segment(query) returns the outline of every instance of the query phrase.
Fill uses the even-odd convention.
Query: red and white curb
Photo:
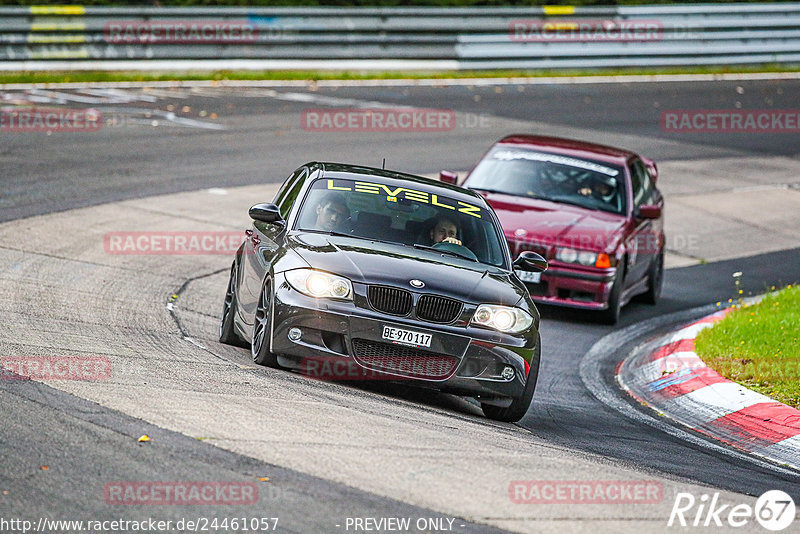
[[[800,411],[748,389],[721,376],[703,362],[694,351],[695,339],[699,332],[723,318],[730,310],[726,309],[701,319],[658,340],[654,350],[645,351],[624,361],[616,369],[617,382],[634,398],[682,424],[743,451],[760,456],[772,461],[800,469]]]

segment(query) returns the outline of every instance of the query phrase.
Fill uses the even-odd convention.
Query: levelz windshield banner
[[[384,184],[360,181],[343,181],[328,179],[325,187],[330,190],[346,192],[364,193],[378,195],[385,195],[385,201],[396,202],[400,200],[413,201],[459,212],[481,219],[481,207],[433,194],[404,187],[392,188]]]

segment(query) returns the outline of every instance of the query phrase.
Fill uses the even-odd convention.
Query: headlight
[[[579,251],[569,248],[558,248],[556,252],[556,259],[566,263],[576,263],[587,266],[596,266],[598,257],[597,253],[586,251]]]
[[[558,248],[556,252],[556,259],[563,262],[570,263],[574,263],[577,261],[578,253],[576,250],[569,248]]]
[[[577,259],[578,263],[582,265],[595,265],[597,257],[597,254],[595,253],[584,251],[579,251]]]
[[[352,300],[353,291],[351,282],[346,278],[324,272],[311,269],[298,269],[285,272],[286,278],[292,288],[306,295],[316,298],[330,298]]]
[[[519,333],[529,328],[533,322],[533,318],[528,313],[521,309],[514,307],[495,305],[481,304],[475,312],[471,322],[477,325],[483,326],[507,333]]]

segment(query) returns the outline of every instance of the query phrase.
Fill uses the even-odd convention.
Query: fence
[[[187,69],[200,64],[245,68],[325,67],[330,68],[412,66],[452,69],[538,69],[786,63],[800,62],[800,3],[750,4],[587,7],[556,6],[521,8],[163,8],[145,7],[117,8],[65,6],[0,7],[0,70],[45,69],[67,64],[72,68],[146,68],[155,64]]]

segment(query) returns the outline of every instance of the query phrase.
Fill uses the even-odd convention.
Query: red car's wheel
[[[642,295],[642,300],[649,304],[656,304],[660,297],[662,290],[663,282],[664,258],[664,254],[662,250],[653,261],[648,272],[648,291]]]
[[[625,274],[623,262],[611,290],[609,296],[607,309],[600,312],[601,321],[607,324],[616,324],[619,318],[621,306],[621,298],[624,285]]]

